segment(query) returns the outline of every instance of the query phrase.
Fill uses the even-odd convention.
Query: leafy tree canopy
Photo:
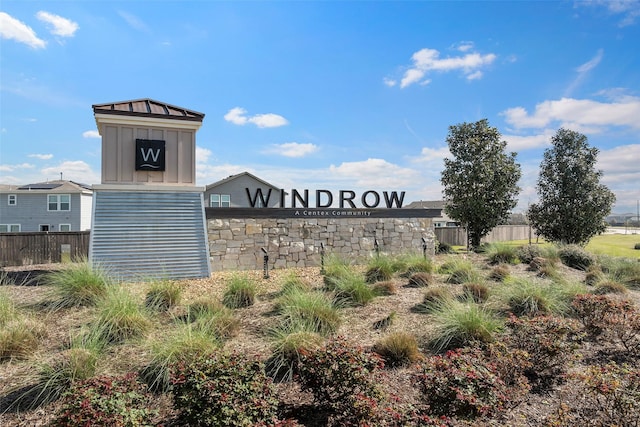
[[[517,196],[520,190],[517,183],[521,175],[520,165],[515,162],[516,153],[505,153],[506,142],[501,140],[501,135],[497,129],[488,125],[488,120],[484,119],[474,123],[463,123],[449,127],[449,133],[446,140],[453,158],[444,160],[445,166],[441,176],[441,182],[444,188],[445,212],[449,216],[467,227],[472,248],[477,248],[480,244],[480,240],[496,226],[508,219],[510,211],[517,205]]]
[[[528,215],[531,224],[537,231],[539,235],[550,241],[565,244],[586,244],[591,237],[604,231],[606,227],[604,219],[611,211],[616,196],[605,186],[599,182],[603,172],[595,169],[598,149],[589,145],[586,136],[577,132],[560,128],[552,138],[552,147],[545,151],[541,165],[537,185],[539,202],[529,206]]]

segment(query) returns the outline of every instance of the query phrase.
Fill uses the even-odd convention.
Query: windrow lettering
[[[347,208],[356,209],[357,207],[354,201],[358,199],[355,191],[349,190],[340,190],[337,197],[329,190],[320,189],[315,191],[315,206],[310,206],[309,199],[310,191],[307,189],[302,190],[292,189],[289,194],[284,191],[280,191],[279,207],[284,208],[288,207],[295,208],[329,208],[334,206],[334,201],[337,201],[337,206],[341,209]],[[382,207],[391,208],[402,208],[405,192],[388,191],[382,191],[382,197],[378,191],[368,190],[361,194],[359,200],[362,206],[366,208],[378,208],[383,203]],[[265,195],[261,188],[256,189],[253,196],[250,189],[246,188],[246,193],[251,207],[268,207],[272,192],[270,188]],[[286,206],[288,197],[289,206]]]

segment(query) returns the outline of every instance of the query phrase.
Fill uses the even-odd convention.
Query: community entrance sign
[[[94,116],[102,141],[102,166],[101,185],[94,185],[94,204],[89,254],[90,260],[104,266],[109,273],[123,279],[134,279],[208,277],[211,271],[210,264],[202,188],[195,185],[195,134],[202,124],[204,114],[149,99],[135,100],[93,105]]]

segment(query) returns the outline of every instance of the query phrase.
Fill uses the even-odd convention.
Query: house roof
[[[429,201],[425,201],[419,200],[421,201],[416,201],[412,202],[403,208],[416,209],[422,208],[429,209],[444,209],[446,203],[442,200]]]
[[[243,176],[247,176],[267,186],[277,190],[281,190],[281,189],[261,179],[250,173],[245,171],[241,173],[233,175],[213,183],[206,186],[207,191],[223,184],[234,180],[238,178]]]
[[[34,193],[36,192],[41,193],[90,193],[93,191],[91,186],[73,181],[59,180],[50,181],[23,185],[0,185],[0,191],[5,192],[10,192],[21,193],[25,192]]]
[[[161,102],[153,99],[146,98],[144,99],[139,99],[91,105],[95,114],[107,114],[158,118],[169,119],[195,121],[202,122],[206,114]]]

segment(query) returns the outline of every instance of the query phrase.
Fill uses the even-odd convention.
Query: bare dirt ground
[[[92,308],[75,308],[52,312],[39,308],[47,298],[47,290],[38,276],[61,265],[48,265],[25,268],[8,268],[4,270],[17,284],[1,287],[19,307],[32,313],[46,325],[47,332],[38,350],[25,360],[0,361],[0,426],[44,426],[50,421],[57,408],[56,403],[31,411],[1,413],[5,410],[12,394],[32,381],[36,367],[45,361],[51,360],[64,349],[71,333],[85,326],[93,313]],[[365,306],[341,309],[342,323],[337,333],[355,344],[369,348],[384,336],[395,331],[405,331],[415,336],[425,356],[433,354],[428,345],[433,331],[430,316],[417,311],[416,307],[422,300],[424,288],[407,287],[407,279],[394,278],[398,291],[395,295],[378,297]],[[240,272],[254,278],[259,287],[257,302],[251,307],[235,310],[241,325],[239,334],[226,342],[225,349],[239,351],[267,360],[272,350],[267,331],[278,321],[274,314],[274,302],[283,279],[291,270],[272,270],[268,279],[262,277],[263,271]],[[543,394],[530,394],[528,399],[499,418],[472,424],[477,425],[536,427],[562,401],[575,398],[567,385],[561,385]],[[158,326],[143,339],[114,347],[101,359],[98,369],[101,374],[116,374],[137,370],[150,360],[148,341],[159,334],[165,334],[169,319],[158,319]],[[320,426],[312,411],[310,394],[302,393],[294,383],[277,384],[280,401],[306,426]],[[221,297],[228,279],[234,272],[214,273],[210,278],[181,281],[184,291],[180,309],[204,295]],[[409,378],[415,367],[406,367],[385,370],[384,389],[400,398],[398,405],[419,404],[419,397]],[[157,423],[169,426],[177,424],[177,415],[172,411],[170,395],[157,396],[156,408],[160,411]],[[297,274],[317,288],[324,287],[319,268],[294,269]],[[588,360],[592,360],[602,353],[602,349],[591,346],[581,349],[583,358],[572,369],[583,370]],[[558,266],[563,275],[570,280],[584,281],[584,272]],[[481,255],[455,255],[470,257],[486,276],[491,268]],[[394,322],[386,329],[375,328],[374,323],[388,316],[392,312],[397,313]],[[509,266],[513,276],[532,276],[526,265]],[[144,283],[130,284],[131,291],[143,299],[148,285]],[[437,286],[449,286],[460,292],[459,285],[445,284],[446,276],[437,274]],[[436,265],[443,263],[448,256],[443,255],[433,258]],[[638,304],[638,293],[632,292],[631,296]],[[640,361],[634,360],[635,365],[639,367]]]

